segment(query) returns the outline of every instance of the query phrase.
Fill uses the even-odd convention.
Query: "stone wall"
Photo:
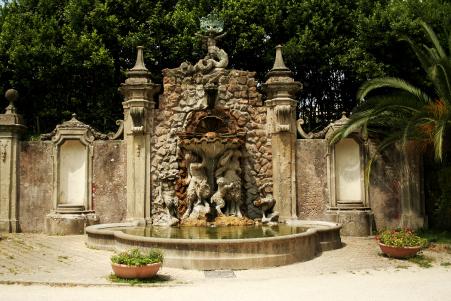
[[[103,141],[99,140],[94,142],[93,173],[92,191],[93,207],[97,215],[100,219],[100,223],[111,223],[124,221],[126,217],[126,149],[124,141]]]
[[[400,152],[393,148],[386,151],[373,163],[371,172],[369,192],[370,200],[370,205],[374,214],[374,220],[376,229],[378,230],[386,228],[396,228],[400,226],[402,210],[401,197],[401,176],[402,162]],[[373,156],[376,148],[374,144],[370,144],[370,151]]]
[[[328,195],[327,178],[327,145],[325,140],[321,139],[297,139],[296,165],[297,171],[297,212],[300,219],[323,219],[329,199]]]
[[[297,144],[297,156],[296,160],[297,176],[297,208],[298,216],[303,219],[323,219],[329,204],[329,197],[327,174],[327,145],[325,139],[298,139]],[[394,147],[387,150],[374,161],[371,172],[368,197],[369,197],[369,205],[372,211],[374,219],[374,225],[376,230],[387,228],[395,228],[403,226],[402,217],[403,213],[402,202],[402,179],[403,161],[401,149]],[[406,189],[414,191],[421,191],[419,173],[418,168],[419,164],[417,156],[408,162],[410,170],[413,170],[415,174],[409,174],[410,184],[414,186]],[[376,148],[374,142],[369,142],[370,157],[374,155]],[[419,193],[414,193],[420,197]]]
[[[45,217],[53,208],[53,143],[49,141],[25,141],[21,143],[20,162],[19,224],[21,232],[44,232],[45,222]],[[126,206],[125,185],[126,181],[125,162],[125,146],[123,141],[104,141],[98,140],[94,142],[93,163],[93,202],[96,213],[102,223],[119,222],[125,220]]]
[[[260,192],[264,194],[272,192],[272,170],[270,137],[267,136],[266,125],[266,109],[263,105],[261,96],[257,91],[255,72],[232,70],[223,70],[218,73],[218,94],[216,106],[227,111],[231,117],[235,119],[238,127],[246,133],[243,155],[241,162],[244,184],[243,191],[245,196],[247,208],[250,214],[254,216],[260,214],[260,211],[253,207],[252,202],[260,196]],[[152,156],[152,176],[154,200],[158,200],[159,183],[161,178],[178,173],[180,160],[177,134],[184,131],[189,117],[190,112],[207,108],[207,96],[205,90],[205,79],[209,75],[202,75],[198,73],[193,75],[183,75],[175,69],[165,69],[163,82],[164,91],[155,114],[153,151]]]
[[[51,211],[53,206],[52,202],[53,186],[53,145],[50,141],[22,142],[20,154],[19,195],[19,219],[20,231],[25,232],[43,232],[45,216]]]

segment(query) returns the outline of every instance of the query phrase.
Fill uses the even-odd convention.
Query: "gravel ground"
[[[199,300],[230,300],[236,298],[243,300],[299,300],[307,298],[311,300],[378,300],[382,297],[399,300],[451,300],[451,257],[450,250],[438,247],[431,248],[423,252],[423,256],[430,259],[432,267],[423,269],[411,261],[391,259],[382,256],[373,238],[363,238],[343,237],[344,247],[340,249],[324,252],[313,260],[276,268],[217,272],[210,272],[164,268],[159,273],[164,281],[139,287],[112,283],[108,280],[111,270],[109,258],[113,252],[86,248],[84,236],[48,236],[41,234],[8,234],[1,237],[0,244],[0,300],[82,300],[86,298],[93,300],[134,300],[148,298],[155,300],[178,300],[182,297],[192,296]]]

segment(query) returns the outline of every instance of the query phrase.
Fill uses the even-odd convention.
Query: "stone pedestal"
[[[18,195],[19,179],[18,175],[20,144],[20,135],[25,130],[25,126],[23,125],[21,116],[15,113],[14,101],[18,98],[18,92],[14,90],[8,90],[4,96],[9,100],[10,104],[6,109],[5,114],[0,114],[0,232],[19,232],[18,209]]]
[[[49,235],[73,235],[84,234],[85,227],[99,223],[99,218],[93,213],[77,213],[73,214],[69,213],[66,214],[54,212],[47,215],[45,219],[45,233]]]
[[[126,142],[127,152],[127,220],[145,223],[150,219],[151,207],[151,186],[150,165],[151,141],[155,103],[153,100],[155,94],[159,92],[160,86],[150,81],[150,74],[144,64],[143,57],[143,47],[138,47],[138,52],[135,66],[127,72],[127,78],[124,84],[121,85],[120,90],[124,97],[125,101],[123,102],[124,114],[124,138]]]
[[[271,137],[272,151],[273,175],[273,195],[276,202],[274,210],[278,212],[281,220],[296,218],[296,168],[295,164],[296,160],[296,106],[295,95],[302,87],[300,83],[294,81],[291,71],[286,67],[283,61],[281,49],[279,45],[276,49],[276,58],[272,70],[268,73],[266,82],[264,88],[268,98],[266,102],[268,125]]]
[[[342,224],[341,235],[354,236],[367,236],[372,235],[373,229],[373,223],[374,217],[372,211],[369,209],[365,210],[328,210],[325,215],[325,220],[337,223]]]

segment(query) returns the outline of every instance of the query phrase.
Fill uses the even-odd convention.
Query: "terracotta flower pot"
[[[409,247],[398,247],[390,246],[383,244],[379,242],[379,244],[381,251],[385,254],[390,257],[397,258],[406,258],[411,257],[415,255],[421,250],[421,246]]]
[[[155,276],[161,267],[161,263],[155,263],[142,266],[131,266],[113,263],[112,264],[112,268],[117,277],[124,278],[133,279],[138,278],[142,279],[143,278],[149,278]]]

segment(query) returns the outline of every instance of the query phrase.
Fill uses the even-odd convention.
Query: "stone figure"
[[[199,72],[204,74],[208,73],[214,69],[219,68],[223,68],[227,67],[228,63],[228,54],[222,49],[216,46],[208,46],[208,54],[202,59],[194,66],[194,72]]]
[[[154,205],[153,220],[153,224],[158,225],[162,225],[171,226],[175,225],[179,223],[177,208],[178,204],[178,200],[175,194],[174,183],[175,179],[175,175],[170,175],[168,176],[161,177],[159,186],[158,187],[158,196],[157,200]]]
[[[253,202],[254,206],[255,206],[261,209],[262,213],[262,223],[265,224],[278,222],[279,214],[278,212],[273,210],[276,202],[272,195],[273,194],[268,194],[266,197],[257,199]]]
[[[205,162],[203,159],[201,163],[195,162],[191,162],[196,160],[197,157],[194,154],[188,153],[185,158],[188,163],[188,173],[187,204],[188,202],[187,209],[182,218],[185,219],[189,217],[193,211],[198,212],[195,207],[208,205],[203,201],[211,195],[211,189],[208,183],[208,179],[206,173],[205,166]]]
[[[224,197],[226,205],[226,215],[234,215],[238,217],[242,217],[242,214],[240,208],[242,202],[241,195],[241,176],[240,178],[241,170],[240,163],[241,151],[237,150],[230,149],[225,152],[220,158],[218,162],[218,167],[215,173],[216,180],[221,178],[222,186],[227,187],[224,193]]]
[[[226,204],[225,196],[230,193],[230,191],[234,186],[234,184],[232,183],[227,184],[227,180],[223,177],[219,177],[217,180],[218,190],[215,192],[211,198],[211,204],[215,206],[218,216],[223,216],[222,208],[224,208]]]
[[[202,74],[208,74],[218,69],[223,69],[227,67],[229,61],[228,58],[228,54],[222,49],[216,46],[218,40],[225,36],[226,33],[223,33],[224,22],[215,14],[211,14],[201,19],[201,30],[197,35],[201,37],[208,52],[205,57],[197,62],[194,66],[188,62],[183,62],[178,69],[178,71],[185,75],[190,75],[195,73]]]

